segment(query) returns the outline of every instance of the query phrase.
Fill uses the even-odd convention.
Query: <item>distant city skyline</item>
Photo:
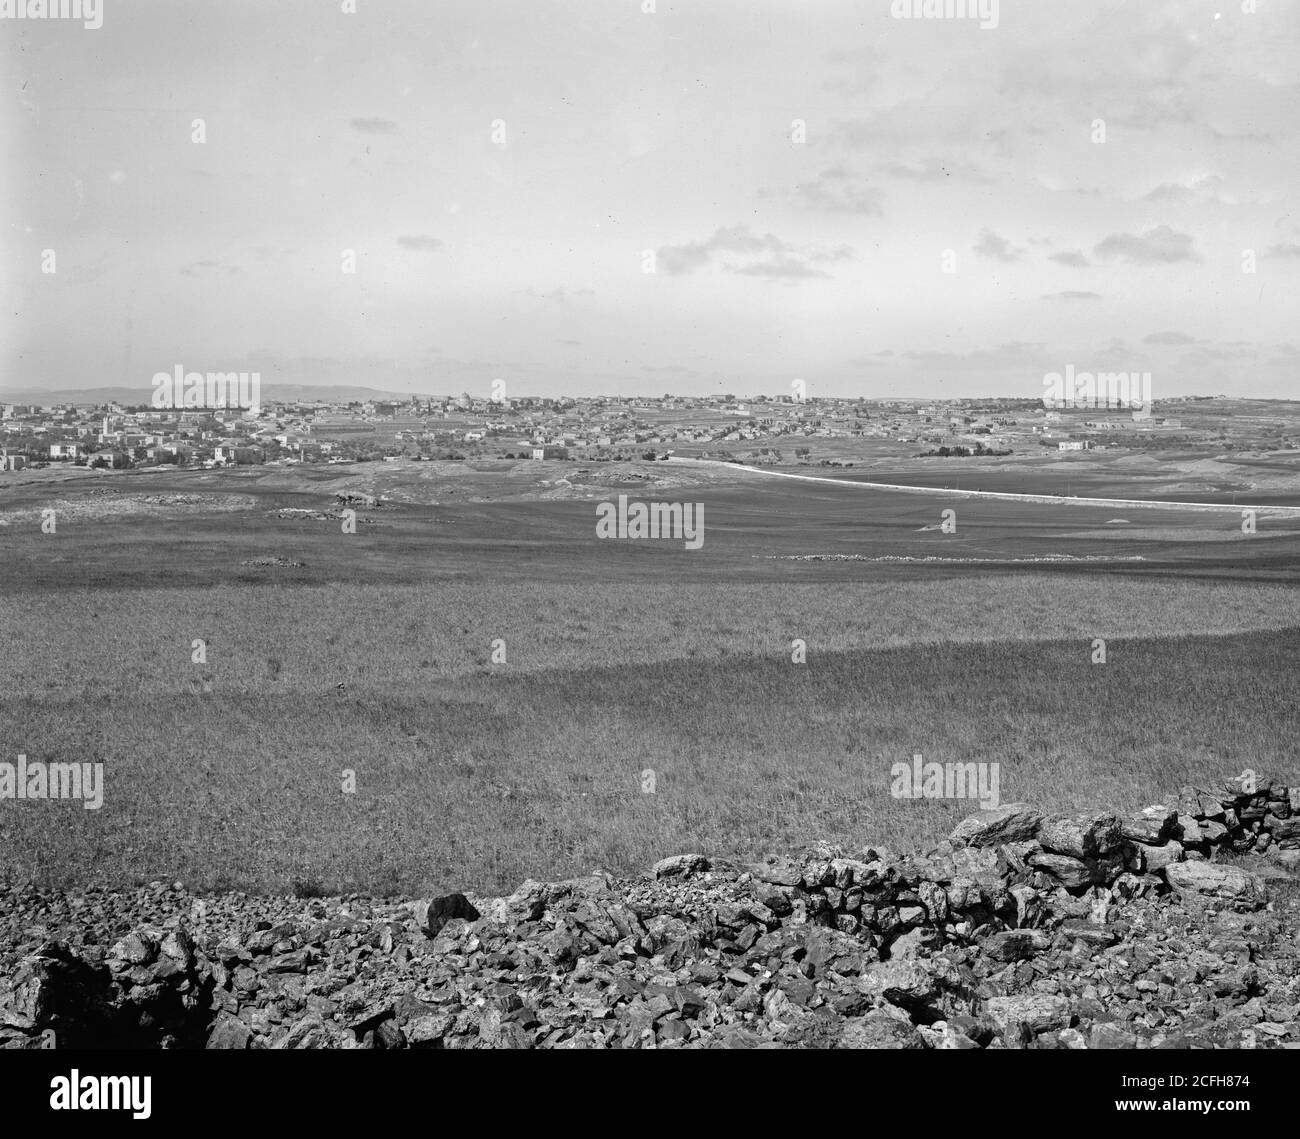
[[[0,390],[134,389],[146,403],[157,371],[259,371],[264,385],[362,386],[399,393],[488,395],[495,379],[516,396],[786,394],[801,379],[810,398],[1038,398],[1048,372],[1149,371],[1154,400],[1194,394],[1289,399],[1299,388],[1300,221],[1291,206],[1298,170],[1300,6],[1171,0],[1003,1],[995,28],[970,20],[893,20],[890,0],[665,2],[574,0],[561,6],[498,0],[362,0],[350,14],[336,2],[127,0],[105,6],[98,29],[63,20],[0,20],[4,75]]]
[[[505,406],[529,400],[665,400],[716,401],[725,397],[739,403],[757,402],[814,403],[820,400],[915,404],[920,405],[950,402],[1001,402],[1017,401],[1041,404],[1044,410],[1114,410],[1126,413],[1131,409],[1123,403],[1058,403],[1034,397],[992,392],[980,392],[959,396],[886,396],[815,394],[799,400],[786,393],[735,390],[697,394],[685,392],[519,393],[502,401]],[[261,404],[305,402],[442,402],[470,397],[475,404],[492,404],[491,395],[463,390],[401,391],[371,389],[361,385],[272,385],[263,389]],[[47,401],[85,405],[115,404],[161,411],[189,409],[153,407],[132,388],[108,387],[100,389],[69,389],[50,391],[0,388],[0,405],[32,405]],[[1294,403],[1300,400],[1277,397],[1250,397],[1210,392],[1165,397],[1165,403],[1192,400],[1230,400]]]

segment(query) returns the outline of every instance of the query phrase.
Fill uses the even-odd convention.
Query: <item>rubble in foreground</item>
[[[1262,782],[1248,791],[1235,780],[1218,793],[1185,788],[1168,802],[1128,816],[1099,812],[1063,817],[1014,803],[967,819],[938,847],[919,858],[820,845],[746,866],[690,853],[665,859],[638,879],[601,874],[557,883],[528,881],[506,899],[454,895],[422,900],[192,896],[179,884],[76,894],[0,885],[0,1047],[363,1048],[849,1047],[854,1048],[1300,1048],[1300,789]]]

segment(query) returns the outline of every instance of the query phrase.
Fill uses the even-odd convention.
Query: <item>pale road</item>
[[[1244,510],[1284,517],[1300,517],[1300,507],[1265,505],[1185,502],[1166,500],[1138,500],[1111,498],[1087,498],[1074,496],[1023,494],[1004,492],[962,490],[877,483],[799,474],[715,460],[670,456],[669,462],[715,466],[758,474],[849,487],[936,496],[987,499],[1085,506],[1198,510],[1219,510],[1239,513]]]

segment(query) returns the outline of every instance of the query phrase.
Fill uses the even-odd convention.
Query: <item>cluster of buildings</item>
[[[265,401],[256,409],[166,409],[118,404],[0,405],[0,471],[60,461],[111,468],[172,463],[193,466],[254,465],[269,462],[340,462],[359,457],[451,457],[467,453],[542,459],[679,450],[700,455],[773,440],[796,444],[796,454],[808,454],[801,440],[874,439],[951,448],[1006,450],[1028,446],[1080,451],[1130,434],[1180,430],[1180,419],[1154,415],[1140,420],[1112,411],[1053,410],[1040,399],[973,399],[922,401],[757,396],[746,400],[727,394],[709,397],[478,397],[465,395],[364,400]]]
[[[294,436],[263,414],[253,418],[238,410],[150,410],[109,403],[95,406],[64,404],[45,406],[0,404],[0,469],[13,470],[44,463],[63,463],[119,469],[134,466],[174,463],[205,466],[257,464],[294,449]]]

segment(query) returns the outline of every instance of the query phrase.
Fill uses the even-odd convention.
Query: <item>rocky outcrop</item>
[[[180,885],[71,895],[9,885],[0,892],[0,1046],[114,1046],[243,1048],[704,1047],[997,1048],[1300,1047],[1300,902],[1291,875],[1300,856],[1300,790],[1262,783],[1251,791],[1230,783],[1220,794],[1187,788],[1160,805],[1126,816],[1100,812],[1054,817],[1016,803],[966,820],[940,846],[918,857],[818,845],[747,866],[692,853],[664,859],[642,878],[618,880],[603,874],[556,883],[528,881],[505,899],[454,895],[417,900],[190,897]]]

